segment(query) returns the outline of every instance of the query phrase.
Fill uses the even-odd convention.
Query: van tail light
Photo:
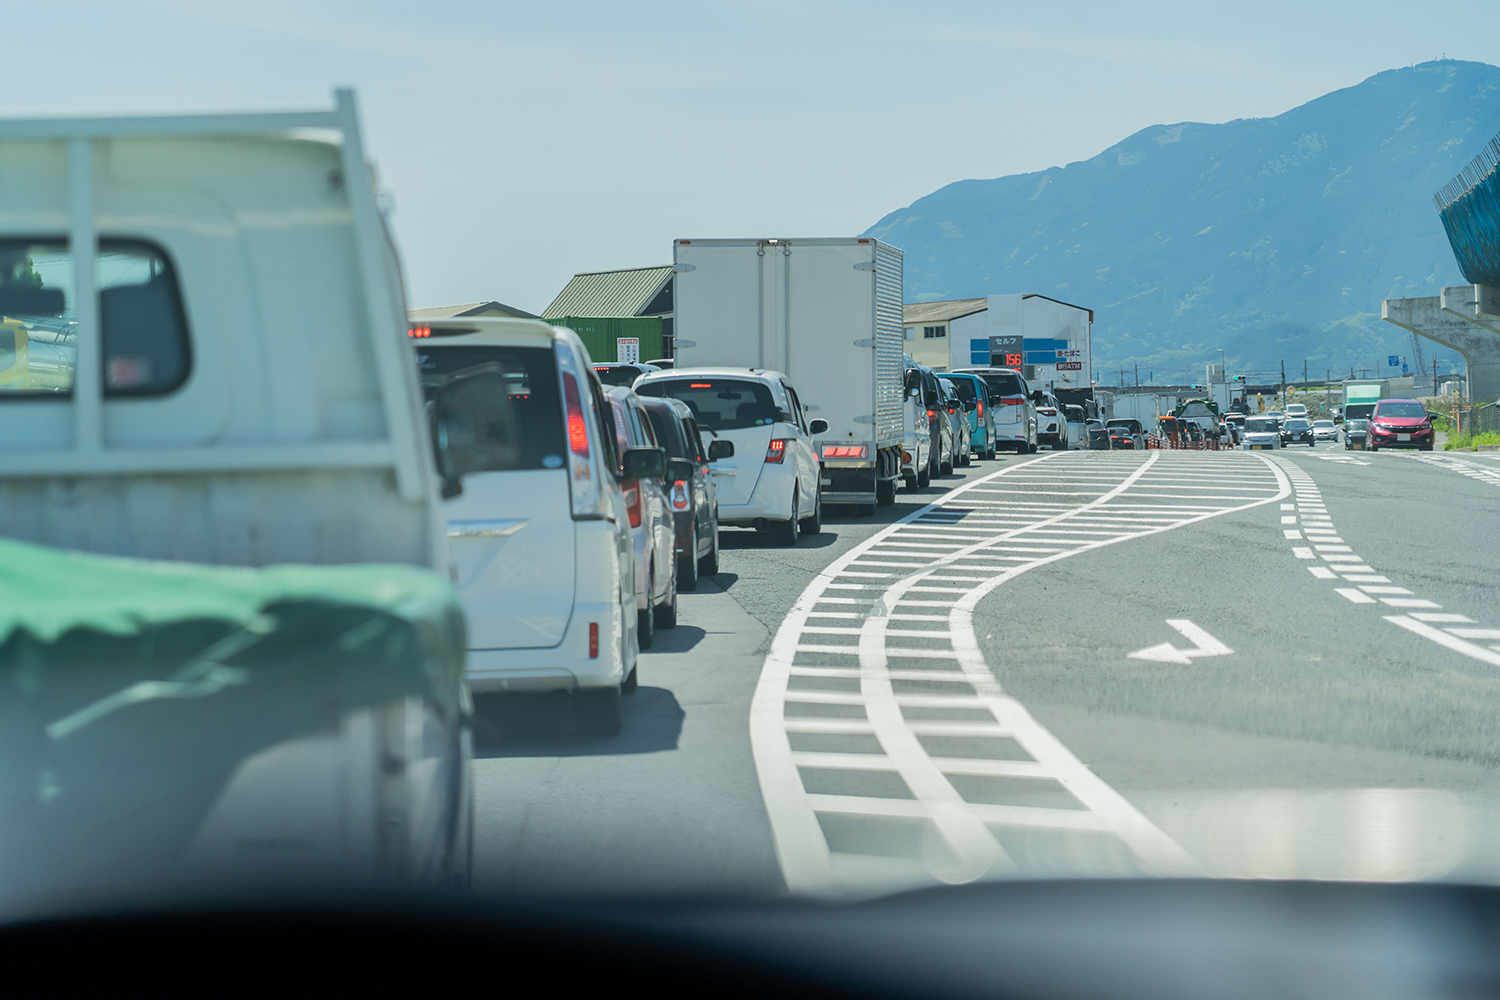
[[[985,405],[982,398],[977,400],[977,415],[981,420],[984,416]]]
[[[597,659],[599,651],[599,627],[598,623],[589,623],[589,659]]]
[[[640,526],[642,513],[641,508],[641,488],[638,480],[631,480],[624,484],[623,494],[626,503],[630,526],[634,528]]]
[[[1024,405],[1026,401],[1025,396],[1017,396],[1015,397],[1003,397],[999,399],[999,405]]]
[[[788,439],[772,439],[769,443],[765,458],[765,462],[775,464],[781,464],[784,459],[788,443]]]
[[[930,408],[926,410],[930,426],[937,418],[937,413],[935,409]]]
[[[836,445],[830,444],[824,446],[822,450],[822,458],[865,458],[867,451],[867,445]]]
[[[563,402],[563,413],[567,440],[572,514],[574,518],[594,519],[606,517],[609,501],[594,471],[594,462],[591,452],[585,395],[589,392],[589,386],[584,380],[592,376],[579,366],[569,345],[560,339],[554,344],[554,354],[558,365]]]
[[[671,505],[674,511],[687,511],[690,506],[690,496],[687,481],[677,481],[672,484],[671,497]]]

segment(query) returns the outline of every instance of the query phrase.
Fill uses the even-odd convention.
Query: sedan
[[[1281,433],[1281,443],[1284,447],[1294,443],[1304,443],[1311,447],[1315,446],[1316,442],[1312,426],[1304,417],[1289,416],[1282,422]]]
[[[1321,419],[1313,421],[1312,428],[1315,440],[1320,441],[1326,440],[1333,441],[1338,441],[1338,428],[1332,419]]]
[[[1139,449],[1144,449],[1146,445],[1144,428],[1138,420],[1131,418],[1117,418],[1109,421],[1107,425],[1112,448]]]

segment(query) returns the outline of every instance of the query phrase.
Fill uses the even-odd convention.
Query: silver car
[[[647,476],[621,482],[635,547],[637,608],[639,619],[639,647],[644,649],[652,648],[655,629],[675,627],[677,614],[676,531],[664,477]],[[661,449],[648,415],[633,390],[622,387],[610,387],[604,391],[612,412],[619,454],[636,449]]]

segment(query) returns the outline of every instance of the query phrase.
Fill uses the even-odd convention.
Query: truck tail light
[[[623,493],[627,508],[631,528],[639,527],[641,522],[641,491],[639,481],[632,480],[624,484]]]
[[[788,442],[786,439],[772,439],[769,443],[767,452],[765,458],[765,462],[775,464],[781,464],[784,459]]]
[[[904,464],[909,464],[913,463],[913,457],[910,452],[903,449],[902,454],[902,459]]]
[[[857,445],[836,445],[831,444],[823,446],[823,458],[866,458],[867,446],[863,444]]]
[[[672,484],[671,497],[671,505],[674,511],[687,511],[690,506],[690,496],[687,481],[677,481]]]
[[[589,659],[597,659],[599,650],[599,627],[598,623],[589,623]]]

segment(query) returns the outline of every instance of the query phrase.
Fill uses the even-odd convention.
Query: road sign
[[[1170,619],[1165,622],[1195,645],[1191,648],[1183,650],[1175,647],[1169,642],[1146,648],[1128,654],[1128,658],[1185,664],[1190,664],[1193,658],[1219,656],[1232,654],[1233,650],[1190,621],[1183,619]]]
[[[1400,356],[1392,355],[1388,357],[1388,367],[1397,367],[1400,363]]]

